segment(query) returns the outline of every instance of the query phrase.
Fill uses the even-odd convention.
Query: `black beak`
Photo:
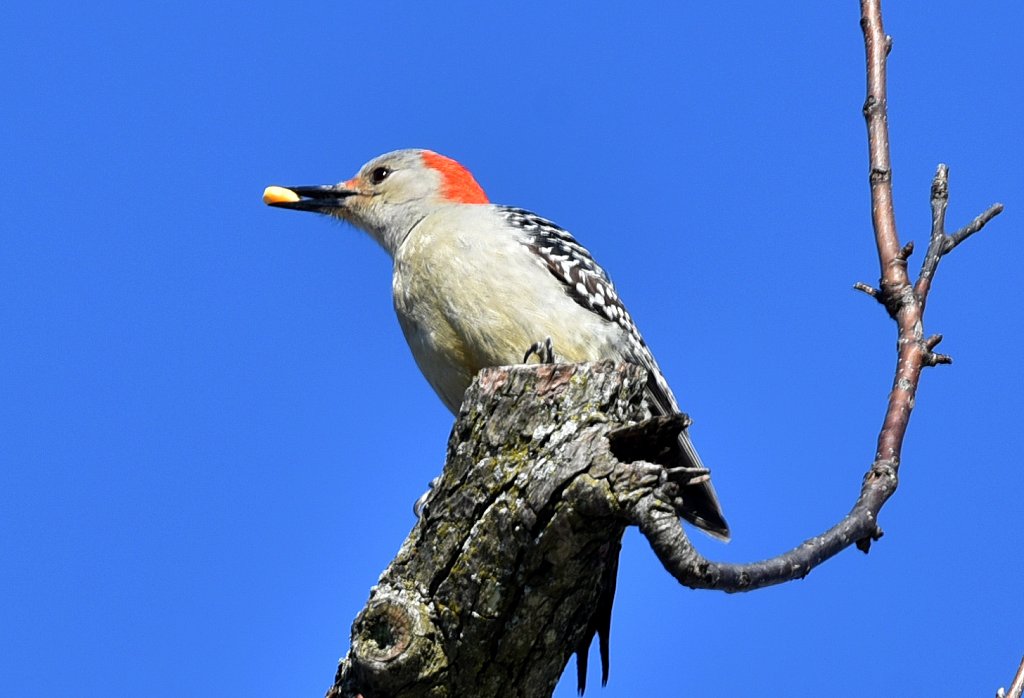
[[[326,213],[344,206],[345,199],[359,193],[340,185],[297,186],[280,188],[289,190],[301,198],[297,200],[283,200],[276,197],[270,200],[265,197],[265,201],[269,206],[288,209]]]

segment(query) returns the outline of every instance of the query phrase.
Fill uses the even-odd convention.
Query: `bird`
[[[457,161],[427,149],[401,149],[375,157],[360,168],[355,176],[338,184],[265,188],[264,202],[272,207],[320,213],[348,222],[377,241],[393,260],[392,297],[398,320],[419,369],[450,412],[457,415],[465,392],[478,371],[484,368],[524,363],[536,354],[541,361],[580,362],[611,360],[641,365],[648,373],[644,396],[652,415],[677,415],[681,409],[660,368],[604,269],[569,231],[526,209],[491,203],[472,173]],[[681,517],[718,539],[729,540],[730,532],[708,475],[683,488]],[[602,665],[602,685],[608,680],[608,636],[618,550],[616,545],[600,599],[583,642],[577,650],[578,689],[582,695],[586,677],[586,655],[595,633],[599,636]],[[688,472],[708,473],[684,428],[679,435],[674,464]]]

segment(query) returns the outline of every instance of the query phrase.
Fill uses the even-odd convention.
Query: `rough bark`
[[[647,374],[637,367],[607,364],[559,365],[494,368],[482,371],[468,393],[451,435],[446,468],[421,517],[353,625],[351,650],[341,665],[330,695],[371,698],[415,696],[520,696],[533,698],[550,694],[586,629],[598,598],[606,564],[613,564],[627,519],[616,492],[633,490],[621,480],[640,476],[657,483],[660,467],[623,468],[609,448],[608,431],[649,417],[642,400]]]

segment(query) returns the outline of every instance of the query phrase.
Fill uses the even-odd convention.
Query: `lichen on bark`
[[[482,371],[469,391],[451,434],[446,467],[418,521],[353,625],[351,650],[341,663],[331,695],[371,698],[418,696],[549,696],[573,651],[587,632],[608,564],[614,565],[626,521],[610,480],[618,465],[605,438],[608,431],[650,417],[642,398],[647,375],[636,366],[600,364],[503,367]]]

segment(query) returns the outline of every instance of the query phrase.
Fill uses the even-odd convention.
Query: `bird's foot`
[[[545,340],[536,342],[529,347],[526,352],[523,359],[523,363],[528,363],[531,356],[536,355],[540,364],[551,364],[555,363],[555,355],[553,349],[552,339],[548,336]]]

